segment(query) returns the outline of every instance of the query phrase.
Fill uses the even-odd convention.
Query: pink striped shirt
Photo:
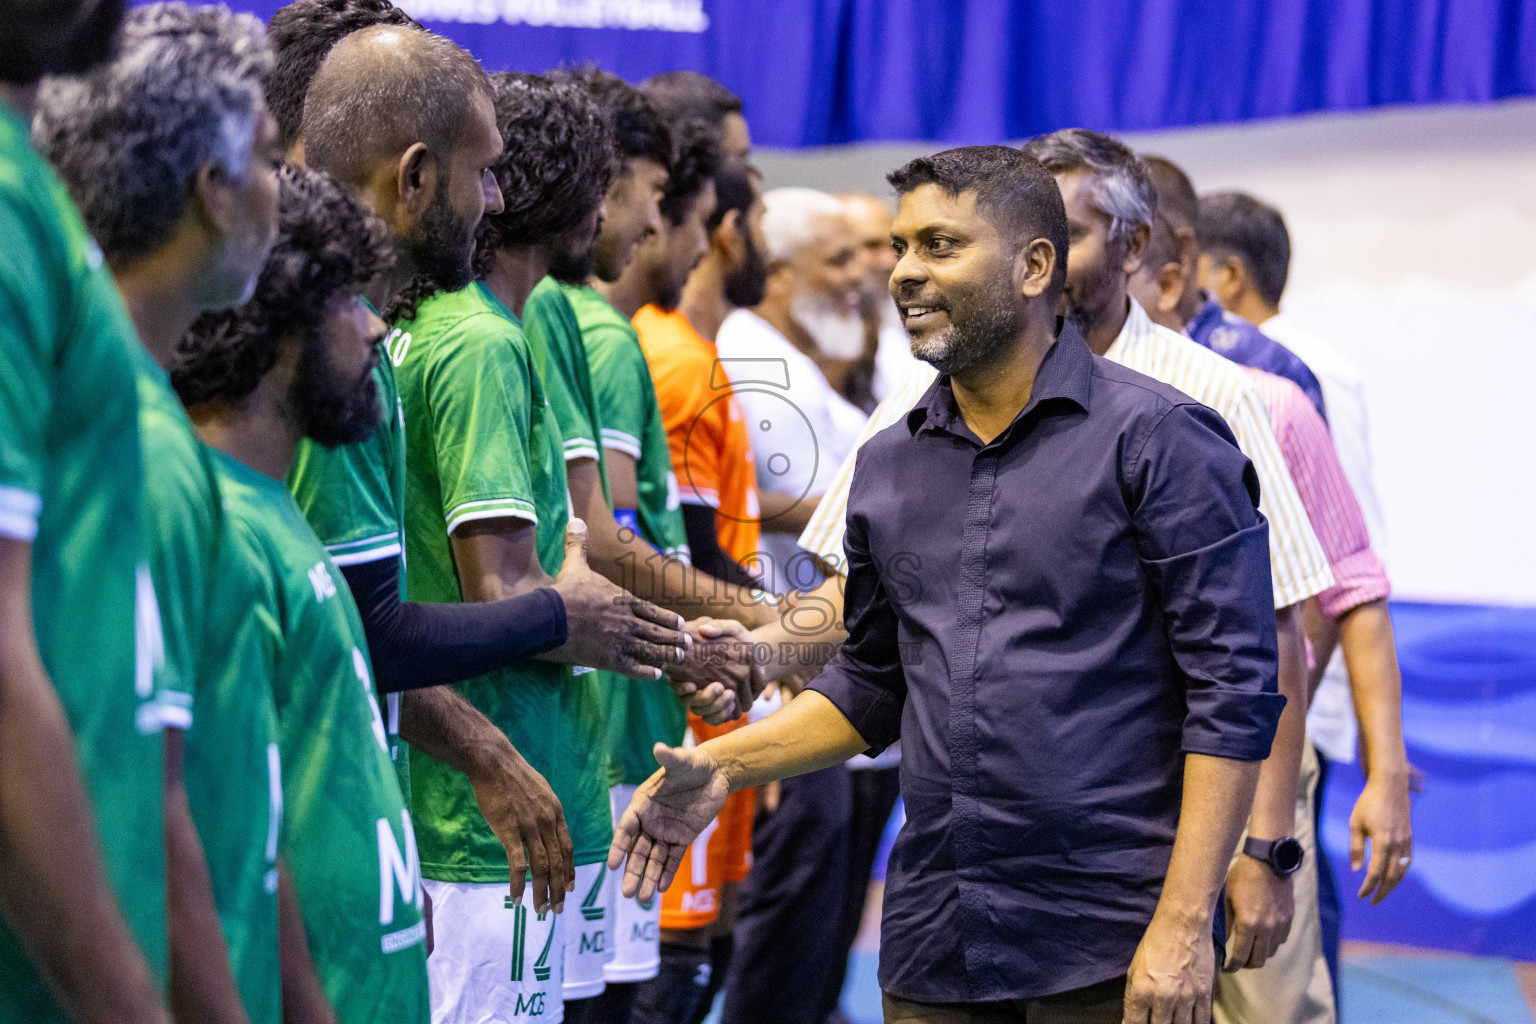
[[[1390,584],[1384,565],[1371,547],[1364,518],[1355,495],[1347,479],[1324,421],[1299,387],[1287,379],[1252,368],[1244,368],[1256,384],[1266,408],[1283,457],[1335,577],[1335,583],[1317,596],[1323,613],[1334,619],[1365,603],[1389,596]]]

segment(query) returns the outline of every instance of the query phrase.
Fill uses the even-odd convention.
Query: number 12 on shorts
[[[514,915],[513,941],[510,981],[521,983],[524,979],[528,923],[528,910],[507,896],[504,900],[504,907],[513,911]],[[551,976],[550,954],[555,931],[552,927],[540,952],[532,967],[534,979],[541,982],[548,981]],[[538,914],[536,920],[543,923],[547,914]]]

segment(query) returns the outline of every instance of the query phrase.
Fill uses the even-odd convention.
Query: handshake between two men
[[[756,646],[742,621],[703,616],[690,620],[635,596],[590,567],[587,556],[587,530],[582,520],[570,521],[562,570],[549,585],[565,603],[567,642],[544,657],[645,681],[665,679],[683,707],[712,726],[732,720],[745,713],[765,687],[765,678],[754,657]],[[526,885],[532,886],[535,905],[561,911],[564,894],[574,889],[573,848],[560,802],[548,782],[506,743],[494,772],[475,773],[471,779],[479,808],[507,852],[512,899],[520,899]],[[772,612],[763,606],[752,613],[758,617]]]

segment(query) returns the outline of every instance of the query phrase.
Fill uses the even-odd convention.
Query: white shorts
[[[613,956],[614,899],[617,875],[600,862],[576,867],[576,887],[565,901],[563,914],[565,935],[563,996],[566,1001],[591,998],[602,993],[606,985],[604,966]]]
[[[531,887],[525,890],[521,903],[513,906],[505,882],[489,884],[459,883],[425,880],[423,884],[432,901],[435,946],[428,962],[432,1024],[478,1024],[487,1020],[534,1024],[558,1024],[563,1021],[564,915],[536,915],[532,910]]]
[[[659,944],[661,897],[655,895],[646,905],[633,898],[626,898],[618,891],[619,877],[614,878],[616,909],[613,948],[613,958],[604,968],[606,982],[615,984],[644,982],[658,976],[660,963]],[[628,806],[637,787],[625,785],[611,787],[610,796],[615,821],[619,818]]]

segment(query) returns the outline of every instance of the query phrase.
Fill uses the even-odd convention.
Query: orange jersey
[[[667,433],[682,502],[706,505],[716,510],[717,535],[723,551],[740,563],[748,565],[758,550],[760,514],[751,441],[739,404],[733,395],[730,379],[718,359],[716,346],[699,335],[682,312],[665,312],[650,304],[639,311],[632,320],[649,366]]]

